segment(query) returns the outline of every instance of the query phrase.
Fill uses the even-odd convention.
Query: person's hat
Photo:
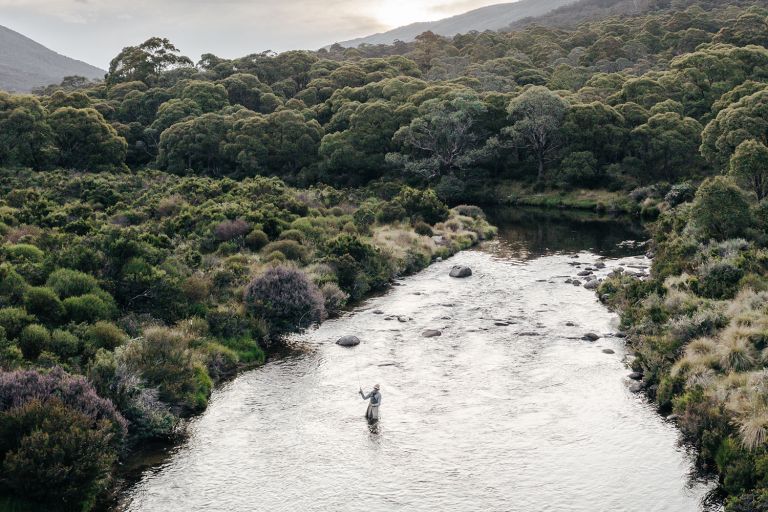
[[[378,389],[376,390],[380,389],[380,385],[379,384],[375,384],[374,387],[374,389]]]

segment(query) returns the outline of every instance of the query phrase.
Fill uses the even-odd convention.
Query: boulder
[[[615,354],[615,351],[612,349],[603,349],[602,352],[606,354]]]
[[[629,390],[634,393],[638,393],[642,391],[644,388],[644,386],[642,382],[634,382],[629,385]]]
[[[450,272],[450,277],[459,278],[464,278],[468,277],[472,275],[472,271],[469,267],[457,265],[452,268]]]
[[[336,341],[336,344],[345,347],[350,347],[355,346],[360,344],[360,339],[356,336],[352,335],[348,335],[340,338]]]
[[[600,283],[596,280],[589,280],[584,286],[584,288],[590,290],[594,290],[598,288]]]
[[[598,334],[590,332],[591,333],[586,333],[583,337],[584,340],[590,341],[594,342],[601,338]]]
[[[586,270],[579,272],[577,275],[581,277],[583,277],[588,276],[592,274],[592,271]]]
[[[573,327],[577,325],[573,322],[571,321],[567,321],[565,325],[571,327]]]
[[[606,264],[602,262],[598,262],[593,266],[598,269],[604,269],[606,266]]]
[[[377,315],[381,315],[385,312],[379,309],[377,309],[372,312],[372,313]]]
[[[579,280],[573,280],[571,283],[572,285],[577,286],[577,287],[582,285],[582,282]]]
[[[631,372],[628,376],[629,379],[633,380],[638,381],[642,379],[643,375],[641,372]]]
[[[422,336],[428,338],[441,336],[442,332],[438,330],[430,329],[426,330],[422,333]]]

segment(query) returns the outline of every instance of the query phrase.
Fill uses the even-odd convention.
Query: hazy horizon
[[[137,44],[153,36],[167,37],[186,55],[196,61],[204,53],[212,53],[224,58],[232,58],[267,50],[316,49],[332,43],[365,36],[420,21],[431,21],[451,16],[481,7],[515,0],[285,0],[279,2],[260,0],[223,0],[216,2],[201,0],[167,0],[159,5],[148,0],[12,0],[0,0],[1,24],[24,35],[57,52],[105,69],[111,60],[123,47]]]

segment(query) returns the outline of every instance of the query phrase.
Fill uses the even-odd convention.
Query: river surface
[[[620,265],[637,271],[648,262],[640,249],[622,249],[618,243],[643,234],[621,224],[604,221],[512,213],[498,214],[494,219],[501,229],[499,239],[435,265],[343,315],[294,340],[303,349],[238,377],[214,391],[208,410],[189,425],[189,438],[124,492],[117,509],[125,511],[531,511],[701,511],[713,484],[695,475],[692,451],[684,445],[674,424],[661,418],[650,403],[628,391],[623,340],[613,336],[618,320],[597,301],[593,292],[564,282],[603,255],[608,269]],[[365,404],[357,390],[380,382],[383,397],[380,422],[371,428],[364,418]],[[468,279],[451,279],[447,273],[454,264],[469,265],[475,273]],[[340,348],[333,341],[345,334],[357,334],[363,342],[355,348]],[[441,337],[422,338],[425,329],[441,329]],[[580,339],[588,331],[603,336],[593,343]]]

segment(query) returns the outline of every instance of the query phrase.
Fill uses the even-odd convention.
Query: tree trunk
[[[544,179],[544,160],[543,156],[540,155],[538,158],[538,173],[537,180],[541,183]]]

